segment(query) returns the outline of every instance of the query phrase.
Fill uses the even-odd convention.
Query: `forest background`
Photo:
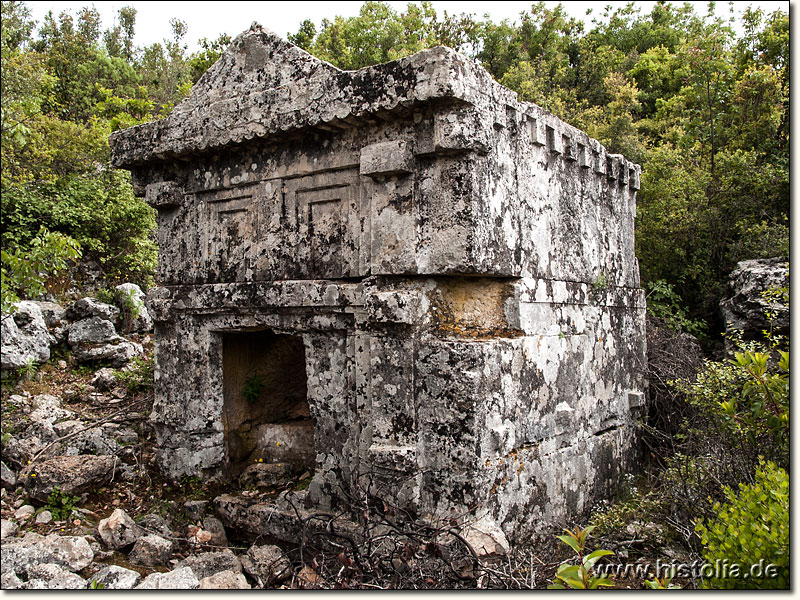
[[[600,13],[589,28],[559,6],[535,4],[512,22],[441,13],[424,1],[398,12],[383,2],[364,2],[358,16],[303,22],[287,39],[342,69],[354,69],[402,57],[435,45],[448,45],[480,63],[501,83],[601,141],[607,148],[643,165],[636,217],[636,251],[647,296],[651,420],[643,424],[651,460],[646,477],[621,493],[617,503],[591,517],[604,541],[627,533],[636,522],[634,540],[657,527],[655,553],[670,539],[711,562],[722,557],[750,563],[766,558],[782,568],[778,579],[704,582],[713,587],[788,587],[789,339],[768,330],[762,344],[729,337],[723,349],[719,303],[737,261],[766,257],[789,257],[789,15],[749,7],[735,23],[729,7],[698,15],[690,4],[659,2],[647,13],[632,4]],[[198,51],[188,51],[186,23],[173,18],[171,38],[141,47],[134,45],[137,10],[123,6],[112,26],[104,29],[94,7],[48,15],[37,25],[25,3],[3,0],[0,48],[2,55],[2,308],[5,313],[18,298],[48,295],[60,301],[87,284],[103,289],[125,281],[152,287],[157,257],[154,211],[133,194],[129,172],[111,169],[107,136],[113,131],[167,116],[232,41],[228,35],[198,41]],[[697,344],[686,333],[696,335],[718,362],[697,360],[681,371]],[[788,306],[788,287],[772,292],[772,298]],[[140,384],[152,388],[152,367]],[[674,383],[658,373],[674,373]]]
[[[559,6],[534,5],[513,22],[436,12],[430,3],[410,4],[401,13],[382,2],[365,2],[357,17],[324,19],[319,27],[307,19],[288,40],[343,69],[355,69],[401,57],[438,44],[450,46],[482,64],[497,80],[601,141],[609,149],[643,165],[636,224],[636,250],[651,313],[668,318],[694,334],[710,336],[722,330],[718,307],[728,274],[739,260],[789,254],[789,20],[787,12],[748,8],[734,28],[732,7],[697,15],[691,5],[660,2],[644,14],[633,4],[599,14],[588,28]],[[137,10],[123,6],[113,26],[103,30],[98,10],[88,7],[33,21],[24,2],[2,2],[2,225],[4,303],[37,291],[37,276],[53,289],[69,285],[52,274],[64,258],[81,252],[83,262],[98,266],[109,285],[124,280],[151,286],[156,262],[153,211],[133,195],[128,173],[110,168],[107,135],[115,130],[166,116],[231,42],[228,35],[199,40],[199,51],[188,52],[186,23],[172,19],[172,38],[143,47],[133,46]]]

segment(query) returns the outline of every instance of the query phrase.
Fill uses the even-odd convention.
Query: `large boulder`
[[[30,498],[44,503],[56,488],[65,494],[76,495],[93,491],[111,481],[115,468],[119,462],[116,457],[108,456],[80,455],[76,456],[61,456],[50,459],[34,466],[30,471],[25,479],[26,490]]]
[[[120,314],[120,310],[115,306],[97,301],[93,298],[85,297],[68,306],[65,313],[66,318],[71,321],[79,321],[94,317],[114,323]]]
[[[153,322],[145,303],[145,294],[138,285],[130,283],[123,283],[115,287],[117,305],[121,308],[122,323],[120,329],[124,332],[131,332],[136,331],[143,332],[152,330]]]
[[[727,295],[719,302],[726,325],[726,331],[739,330],[745,339],[762,339],[764,330],[771,330],[781,333],[788,333],[789,323],[789,307],[772,297],[765,296],[763,292],[789,286],[788,262],[781,258],[751,260],[739,262],[729,277]],[[768,319],[765,313],[772,313],[772,325]]]
[[[94,554],[88,542],[85,538],[77,536],[59,536],[55,534],[51,534],[45,537],[34,533],[27,533],[23,538],[7,538],[4,542],[2,548],[2,573],[11,571],[20,574],[25,573],[31,567],[38,564],[56,564],[74,572],[82,570],[92,562]]]
[[[113,366],[120,367],[124,366],[135,356],[143,354],[143,349],[141,345],[130,341],[118,335],[112,322],[99,316],[93,316],[73,323],[69,328],[67,339],[76,360],[81,363],[104,361],[110,362]]]
[[[50,359],[50,346],[56,342],[55,338],[49,333],[41,310],[35,302],[22,301],[15,304],[15,311],[10,314],[4,313],[0,316],[2,320],[0,324],[0,367],[4,370],[18,369],[33,363],[44,363]]]

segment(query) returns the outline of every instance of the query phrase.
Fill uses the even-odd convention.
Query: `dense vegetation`
[[[315,55],[348,70],[402,57],[428,47],[447,44],[479,62],[500,82],[600,140],[610,149],[643,165],[637,217],[637,254],[651,314],[677,328],[714,339],[721,329],[718,307],[727,276],[738,260],[789,255],[789,14],[748,8],[735,34],[731,20],[711,7],[708,15],[697,15],[690,6],[660,2],[644,15],[634,5],[600,14],[588,25],[567,16],[562,7],[533,6],[514,23],[436,13],[429,3],[411,4],[400,14],[381,2],[365,2],[358,17],[323,20],[319,29],[308,19],[288,39]],[[133,46],[136,9],[121,8],[115,25],[103,32],[96,9],[47,16],[37,28],[23,2],[2,2],[2,186],[3,306],[16,296],[63,292],[70,284],[57,274],[73,258],[99,266],[109,284],[121,279],[150,286],[155,268],[154,213],[133,194],[127,173],[109,168],[109,132],[167,115],[231,41],[228,36],[202,41],[199,52],[187,52],[185,23],[173,19],[171,39],[142,48]],[[627,507],[640,512],[645,507],[712,560],[721,557],[752,559],[766,554],[780,565],[788,565],[788,475],[788,341],[771,337],[763,345],[740,344],[735,359],[707,364],[698,379],[675,387],[688,419],[647,492],[630,496]],[[599,517],[597,529],[621,527],[626,506]]]

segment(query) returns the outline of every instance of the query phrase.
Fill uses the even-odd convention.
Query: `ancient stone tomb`
[[[492,80],[481,67],[447,48],[436,48],[390,63],[345,73],[255,25],[237,39],[168,118],[115,133],[111,139],[114,165],[132,171],[134,189],[158,210],[159,287],[149,293],[156,336],[156,399],[151,418],[157,427],[161,469],[169,476],[198,475],[226,482],[254,463],[287,464],[314,472],[305,500],[309,508],[335,506],[358,480],[368,478],[387,499],[426,519],[467,513],[514,542],[568,522],[614,488],[635,455],[635,421],[644,404],[644,303],[634,251],[634,215],[640,168]]]

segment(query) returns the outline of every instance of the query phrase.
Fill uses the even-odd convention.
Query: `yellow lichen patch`
[[[510,326],[506,317],[505,305],[507,300],[513,293],[513,280],[502,278],[447,277],[438,279],[438,287],[434,302],[438,319],[438,327],[441,332],[458,337],[479,338],[518,337],[522,335],[521,331]]]

